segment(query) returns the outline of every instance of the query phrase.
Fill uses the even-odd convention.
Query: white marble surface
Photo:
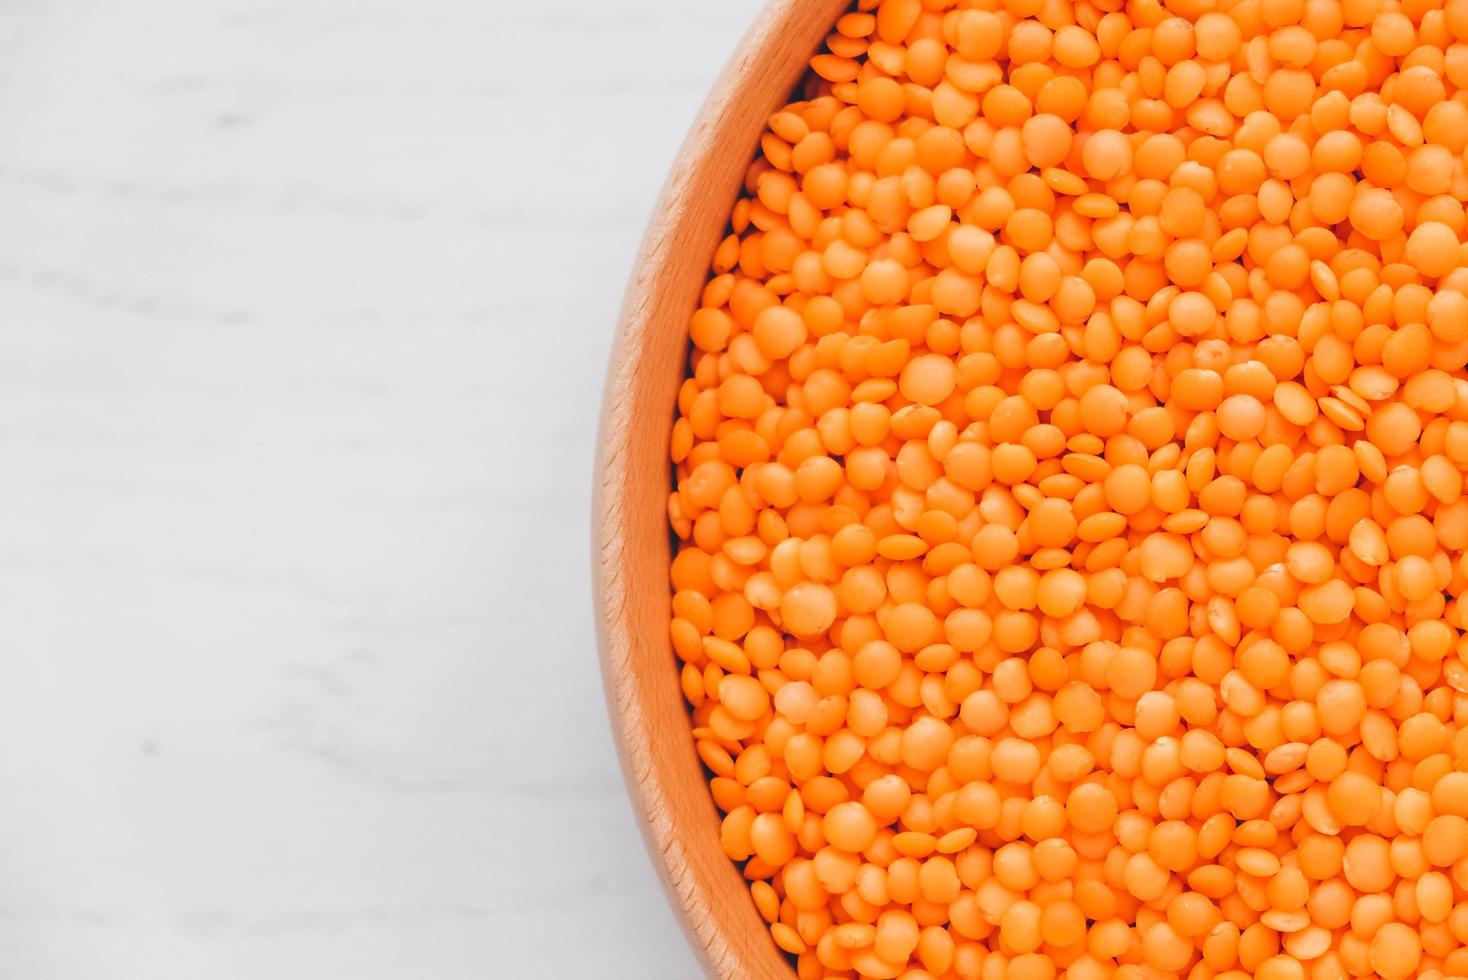
[[[755,11],[755,0],[630,0],[533,4],[488,0],[0,0],[0,976],[10,980],[436,980],[507,978],[687,978],[697,972],[638,839],[605,725],[590,613],[588,503],[598,391],[621,287],[659,184],[706,88]]]

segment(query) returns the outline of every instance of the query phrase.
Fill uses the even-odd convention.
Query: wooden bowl
[[[596,586],[602,671],[623,769],[647,845],[692,944],[710,977],[732,980],[790,980],[794,973],[755,909],[745,881],[719,845],[719,818],[695,750],[669,634],[669,567],[671,550],[666,508],[672,481],[668,450],[677,390],[686,373],[687,325],[706,280],[715,246],[727,232],[728,217],[769,115],[784,104],[847,0],[771,0],[757,19],[713,89],[680,152],[647,231],[628,291],[609,367],[601,423],[595,508]]]

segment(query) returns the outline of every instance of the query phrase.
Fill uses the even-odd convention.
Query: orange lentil
[[[1468,619],[1461,602],[1468,580],[1468,249],[1468,5],[1352,0],[1044,5],[1037,0],[860,0],[839,19],[795,100],[772,116],[689,330],[687,370],[671,435],[672,642],[728,857],[743,864],[757,910],[801,977],[925,978],[1442,977],[1468,975]]]

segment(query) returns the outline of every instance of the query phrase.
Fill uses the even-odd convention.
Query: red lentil
[[[1468,250],[1468,0],[1166,0],[860,0],[837,23],[797,99],[773,115],[689,330],[690,358],[672,437],[672,639],[729,858],[743,863],[755,905],[802,978],[990,979],[1468,977],[1468,618],[1459,597],[1468,581]]]

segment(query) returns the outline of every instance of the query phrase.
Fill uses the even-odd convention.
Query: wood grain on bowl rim
[[[768,116],[785,102],[848,0],[772,0],[762,11],[713,88],[679,154],[646,232],[624,303],[608,372],[599,434],[594,536],[597,562],[594,569],[599,641],[606,696],[625,776],[645,837],[671,900],[708,975],[723,980],[788,980],[794,974],[754,907],[744,879],[720,848],[718,815],[693,744],[668,630],[670,541],[666,512],[670,482],[669,441],[678,387],[685,374],[688,322],[707,279],[711,254],[727,230],[728,217]]]

